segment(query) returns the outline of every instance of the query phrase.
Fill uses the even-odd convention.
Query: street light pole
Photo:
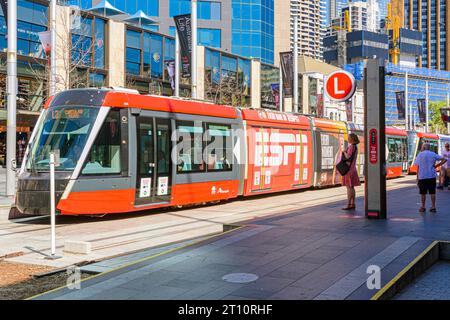
[[[299,112],[299,108],[298,87],[298,15],[294,15],[294,26],[293,30],[294,34],[293,55],[294,72],[293,79],[293,111],[295,112]]]
[[[179,91],[180,77],[180,44],[179,39],[178,32],[176,32],[175,37],[175,91],[174,93],[176,97],[179,97],[180,95]]]
[[[283,112],[283,98],[284,100],[283,93],[283,84],[282,71],[281,64],[280,62],[279,75],[279,111],[282,112]]]
[[[405,75],[405,130],[409,130],[409,123],[410,119],[409,110],[409,105],[408,100],[409,102],[408,95],[408,72],[406,72]]]
[[[51,16],[51,59],[50,63],[51,67],[50,88],[50,95],[55,95],[56,93],[56,0],[51,0],[51,8],[50,12]]]
[[[450,96],[448,92],[447,94],[447,107],[449,110],[450,106]],[[447,134],[450,134],[450,122],[448,122],[447,125]]]
[[[16,153],[16,119],[17,97],[17,91],[18,87],[17,82],[17,0],[8,0],[8,32],[7,67],[7,139],[6,146],[7,150],[6,159],[6,196],[14,196],[16,189],[15,183]]]
[[[192,37],[191,60],[192,65],[191,68],[191,95],[193,99],[197,99],[197,42],[197,0],[191,0],[191,15]]]
[[[426,83],[425,92],[426,98],[425,105],[426,119],[426,123],[425,128],[427,134],[429,131],[429,96],[429,84],[427,80]]]

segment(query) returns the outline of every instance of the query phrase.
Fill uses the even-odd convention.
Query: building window
[[[45,58],[39,38],[38,33],[47,30],[48,20],[48,7],[44,5],[28,1],[19,0],[17,3],[17,51],[18,55],[27,56],[37,58]],[[6,32],[7,34],[6,22],[2,11],[0,8],[0,48],[3,52],[7,49]]]
[[[142,10],[146,14],[150,16],[159,16],[159,0],[109,0],[110,3],[117,8],[129,14],[135,14],[138,10]]]
[[[203,20],[214,20],[221,21],[221,3],[214,1],[198,1],[197,8],[197,15],[198,19]],[[171,17],[184,14],[189,14],[191,11],[191,0],[170,0],[169,13]]]
[[[191,1],[189,0],[170,0],[169,11],[170,17],[171,17],[184,14],[189,14],[191,11]]]
[[[221,20],[221,3],[219,2],[205,1],[199,1],[198,4],[198,19],[207,20]]]
[[[141,33],[135,31],[127,30],[126,37],[126,69],[127,73],[136,75],[140,75],[141,71],[141,41],[140,36],[141,38]]]
[[[251,94],[251,60],[226,55],[226,54],[207,48],[205,50],[205,94],[207,99],[217,103],[238,106],[250,106],[251,102],[250,96]]]
[[[261,107],[271,109],[279,109],[279,82],[280,84],[279,75],[279,69],[270,65],[261,64],[260,79],[261,77]]]
[[[106,21],[102,18],[90,16],[83,16],[81,19],[80,27],[72,30],[71,39],[71,56],[70,85],[72,88],[87,87],[100,87],[105,85],[107,71],[105,69],[106,65],[105,61]]]
[[[175,39],[141,29],[135,28],[131,28],[126,31],[126,64],[127,82],[125,86],[139,90],[142,93],[148,93],[162,95],[173,95],[174,72],[173,72],[175,56]],[[181,79],[180,87],[185,86],[185,79]]]
[[[221,46],[221,31],[222,30],[218,29],[198,28],[198,44],[200,45],[212,47],[216,48],[220,48]]]

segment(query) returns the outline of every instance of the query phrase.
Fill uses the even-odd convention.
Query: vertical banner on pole
[[[280,52],[280,63],[282,72],[283,92],[283,96],[286,97],[292,97],[293,95],[293,53],[291,52]]]
[[[408,130],[410,129],[410,108],[409,100],[408,81],[408,74],[406,71],[405,76],[405,129]]]
[[[387,214],[386,191],[386,165],[385,130],[385,67],[376,59],[368,59],[366,67],[364,81],[365,81],[364,92],[364,116],[365,138],[365,182],[364,186],[365,194],[365,207],[366,217],[372,219],[386,219]]]
[[[353,101],[354,100],[350,99],[345,102],[346,108],[346,114],[347,120],[348,122],[352,122],[353,118]]]
[[[46,56],[50,56],[52,48],[52,38],[51,31],[42,31],[44,32],[39,32],[38,35],[42,46],[44,50]]]
[[[192,47],[192,30],[191,15],[189,14],[174,16],[174,21],[176,26],[181,52],[181,74],[183,78],[190,78],[191,76],[192,63],[191,59]]]
[[[426,121],[426,99],[417,99],[417,103],[419,115],[419,119],[420,123],[425,123]]]
[[[320,117],[324,117],[324,96],[321,92],[320,94],[317,94],[317,116]]]
[[[400,91],[395,93],[396,95],[396,102],[398,114],[398,120],[405,120],[406,116],[405,115],[405,93],[404,91]]]
[[[15,196],[16,192],[16,176],[15,172],[16,168],[16,150],[17,104],[17,92],[18,88],[17,75],[17,0],[9,0],[6,12],[8,17],[7,42],[7,124],[6,153],[6,196]]]

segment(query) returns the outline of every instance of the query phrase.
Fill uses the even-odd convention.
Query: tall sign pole
[[[191,17],[192,27],[191,60],[191,88],[192,98],[197,99],[197,0],[191,0]]]
[[[8,37],[7,41],[8,45],[7,54],[7,132],[6,179],[6,196],[14,196],[16,189],[15,183],[16,153],[16,119],[17,97],[18,84],[17,83],[17,0],[8,0],[8,7],[7,11],[8,19]]]
[[[405,115],[405,130],[409,130],[410,129],[409,126],[410,119],[409,110],[408,89],[408,74],[406,71],[405,76]]]
[[[447,95],[447,108],[450,108],[450,96],[448,92]],[[450,122],[448,122],[447,125],[447,134],[450,134]]]
[[[299,107],[298,76],[298,43],[298,15],[294,15],[294,26],[293,30],[294,34],[293,39],[294,39],[293,50],[293,62],[294,66],[293,85],[293,111],[295,112],[299,112]]]
[[[366,217],[372,219],[386,219],[387,214],[386,191],[386,162],[385,139],[385,67],[380,64],[379,60],[375,59],[369,59],[366,66],[364,79],[365,83],[365,91],[364,116],[365,138],[365,182],[364,186],[365,192],[365,207]]]
[[[284,108],[283,104],[284,100],[283,87],[283,77],[281,63],[280,61],[279,76],[279,111],[281,112],[285,111],[282,109]]]
[[[429,83],[430,82],[426,81],[425,94],[426,97],[424,98],[426,99],[425,104],[425,109],[426,115],[425,113],[426,118],[426,122],[425,127],[427,134],[429,131]]]
[[[51,8],[50,12],[51,16],[51,55],[50,66],[51,70],[50,83],[50,95],[55,95],[56,93],[56,0],[51,0]]]
[[[180,95],[179,88],[180,90],[179,84],[180,86],[180,72],[181,74],[180,65],[180,45],[178,32],[176,32],[175,39],[175,91],[174,93],[176,97],[179,97]]]

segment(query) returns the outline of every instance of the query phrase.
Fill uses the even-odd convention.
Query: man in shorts
[[[437,188],[441,190],[445,187],[444,186],[446,181],[446,177],[450,179],[450,168],[449,164],[450,158],[450,145],[447,141],[444,146],[445,147],[443,153],[442,151],[442,155],[447,161],[447,162],[441,166],[440,175],[440,186]],[[450,190],[450,182],[448,185],[448,189]]]
[[[432,205],[429,212],[436,212],[436,169],[448,161],[445,158],[431,151],[430,150],[430,144],[424,143],[422,147],[422,150],[417,157],[414,163],[417,167],[417,177],[419,190],[420,190],[422,206],[418,211],[422,213],[426,211],[425,205],[426,203],[426,196],[429,192],[431,199]]]

